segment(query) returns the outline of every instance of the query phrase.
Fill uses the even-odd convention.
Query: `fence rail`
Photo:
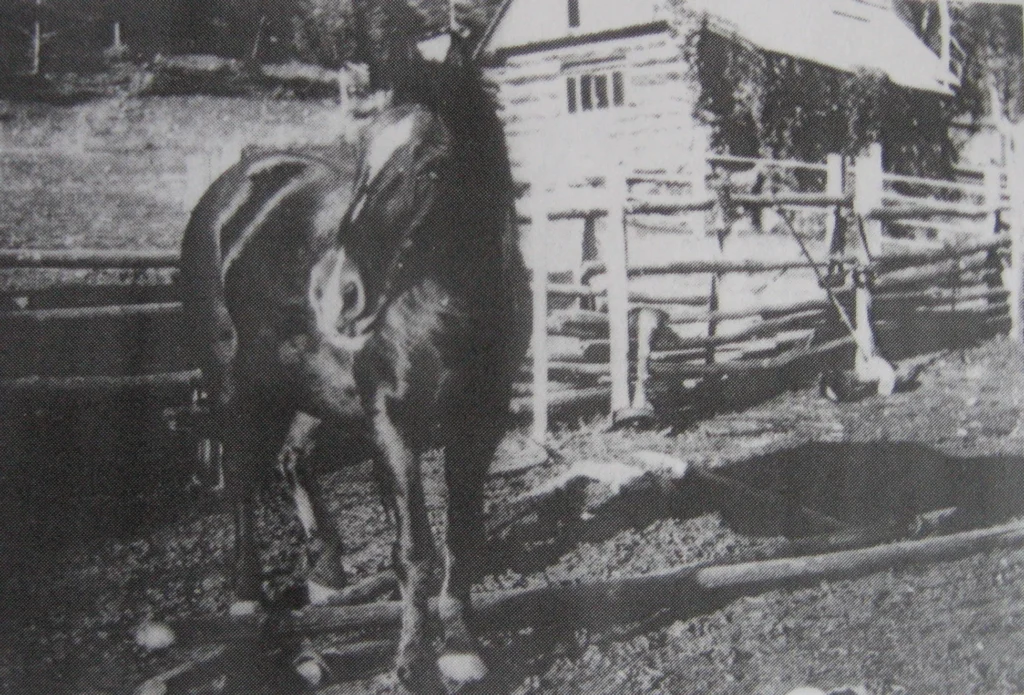
[[[628,172],[612,168],[589,179],[603,184],[569,188],[544,185],[544,171],[535,175],[527,209],[519,211],[519,222],[529,225],[533,255],[534,332],[527,369],[533,378],[519,387],[513,410],[533,414],[535,435],[545,435],[549,410],[586,403],[609,403],[613,413],[646,408],[648,380],[736,374],[775,368],[860,344],[876,346],[873,308],[880,324],[891,325],[905,315],[925,317],[967,312],[990,323],[1010,321],[1013,335],[1020,333],[1020,225],[1006,212],[1011,177],[995,170],[969,176],[977,183],[883,173],[880,150],[873,148],[848,168],[837,155],[817,163],[713,155],[693,177]],[[642,217],[690,216],[728,230],[729,220],[758,210],[825,210],[823,244],[827,251],[821,258],[728,257],[630,261],[628,225]],[[148,299],[145,291],[121,291],[133,300],[72,306],[17,304],[0,312],[0,324],[43,337],[87,330],[95,322],[122,322],[126,333],[166,341],[182,309],[164,288],[158,299]],[[730,276],[814,270],[827,271],[838,284],[833,290],[854,317],[857,337],[821,330],[827,323],[836,328],[832,309],[825,297],[722,306],[723,281]],[[195,384],[199,373],[186,363],[141,373],[83,374],[14,373],[0,381],[0,392],[8,394],[106,392],[124,388],[183,389]],[[0,250],[0,269],[129,270],[176,269],[178,253],[152,249],[140,251],[104,250]],[[597,242],[602,256],[571,281],[549,282],[544,247],[552,222],[570,219],[594,220],[605,218],[604,233]],[[719,167],[818,172],[823,189],[754,191],[726,182],[707,186]],[[644,279],[674,275],[711,277],[707,291],[645,289],[636,284]],[[886,237],[885,229],[898,226],[904,229],[926,228],[938,233],[971,232],[957,244]],[[662,188],[656,194],[631,189],[642,185]],[[980,228],[969,227],[969,220],[986,220]],[[843,218],[851,225],[841,240]],[[49,350],[46,344],[26,347],[31,350]],[[956,194],[971,200],[948,200]]]
[[[580,392],[607,389],[613,416],[647,409],[647,382],[653,379],[743,375],[854,347],[860,366],[877,351],[876,323],[889,331],[903,317],[968,317],[994,326],[1008,321],[1016,338],[1021,324],[1020,287],[1020,224],[1007,225],[1010,176],[998,170],[957,173],[971,182],[940,180],[884,173],[880,147],[874,146],[847,168],[837,155],[819,163],[715,155],[708,158],[708,169],[692,178],[607,170],[589,178],[607,184],[602,209],[587,214],[606,218],[608,227],[600,244],[602,260],[585,263],[579,283],[534,283],[533,398],[534,435],[542,438],[547,429],[547,410],[572,401],[561,385],[557,402],[547,398],[549,375],[565,380],[576,374]],[[730,217],[763,210],[825,209],[824,254],[821,258],[735,258],[723,253],[711,258],[629,261],[626,229],[633,217],[699,215],[698,223],[713,218],[727,234]],[[830,290],[851,314],[855,334],[836,336],[835,311],[827,299],[721,308],[723,279],[732,274],[759,274],[814,270],[829,272],[840,285]],[[811,171],[825,173],[823,190],[754,192],[732,186],[728,178],[713,191],[705,185],[718,166]],[[548,362],[549,333],[576,338],[581,346],[598,332],[608,343],[598,364]],[[554,195],[539,171],[535,188],[547,191],[532,202],[532,244],[542,248],[547,222],[568,217],[574,205]],[[711,276],[709,291],[695,294],[692,288],[654,292],[633,287],[646,277],[675,276]],[[898,227],[948,235],[946,241],[918,240],[887,236],[885,229]],[[586,308],[549,311],[548,302],[555,299],[597,303],[601,309]],[[666,187],[681,194],[629,192],[634,183]],[[676,334],[668,348],[655,345],[669,326]],[[840,238],[840,218],[848,221],[845,243]],[[543,263],[535,269],[535,279],[548,277]],[[587,292],[588,284],[600,276],[602,285]],[[730,320],[741,325],[721,329]],[[759,357],[766,349],[776,354]]]

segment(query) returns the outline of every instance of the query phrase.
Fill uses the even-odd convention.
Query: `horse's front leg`
[[[397,531],[393,555],[394,568],[399,580],[402,605],[401,632],[396,660],[396,671],[401,682],[413,692],[422,692],[436,688],[436,672],[427,638],[428,586],[435,550],[426,508],[419,453],[413,449],[388,413],[386,406],[383,402],[373,417],[374,434],[379,453],[376,465],[381,467],[380,475],[385,479],[393,500]]]
[[[254,497],[257,482],[263,479],[263,473],[272,462],[284,438],[290,419],[289,415],[266,411],[249,402],[230,408],[224,441],[225,488],[234,518],[235,536],[233,569],[234,594],[230,610],[233,614],[247,614],[256,611],[262,598],[262,574],[254,534]]]
[[[486,678],[487,669],[478,652],[478,644],[467,626],[471,608],[470,593],[472,584],[477,578],[485,537],[483,518],[483,485],[489,465],[502,432],[496,425],[502,418],[496,417],[489,422],[482,418],[459,428],[446,447],[445,470],[448,500],[444,579],[438,603],[440,617],[444,628],[444,645],[438,663],[441,674],[449,681],[463,686]]]

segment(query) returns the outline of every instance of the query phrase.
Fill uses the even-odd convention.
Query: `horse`
[[[375,474],[396,526],[393,560],[401,595],[401,631],[395,665],[400,680],[414,692],[430,688],[439,675],[458,684],[479,681],[488,673],[469,628],[470,590],[483,544],[483,484],[490,461],[507,426],[513,381],[526,350],[529,332],[529,287],[515,223],[513,184],[503,130],[491,99],[460,35],[451,32],[428,43],[431,50],[410,50],[392,85],[392,101],[367,124],[353,169],[351,161],[298,151],[276,151],[245,157],[215,181],[193,209],[182,243],[180,283],[183,295],[186,340],[199,364],[222,443],[226,495],[233,508],[235,529],[233,614],[257,611],[262,591],[253,530],[253,492],[259,466],[272,466],[285,440],[301,439],[317,427],[331,427],[371,442]],[[344,583],[340,530],[306,474],[293,477],[296,510],[308,534],[320,536],[325,548],[307,579],[310,601],[328,601]],[[444,447],[448,497],[442,585],[437,605],[444,640],[437,659],[428,641],[428,587],[437,554],[429,524],[420,460],[427,449]]]

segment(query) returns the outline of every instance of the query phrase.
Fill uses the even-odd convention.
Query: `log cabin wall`
[[[530,183],[538,171],[563,188],[601,187],[600,175],[619,164],[632,170],[669,173],[694,182],[693,187],[701,187],[709,132],[693,117],[698,91],[683,55],[677,22],[667,22],[653,3],[627,3],[610,0],[564,0],[560,2],[513,1],[486,41],[482,53],[486,77],[496,85],[501,117],[505,125],[515,179]],[[552,221],[547,232],[546,254],[553,280],[578,281],[585,262],[596,257],[596,241],[606,220],[600,218]],[[703,214],[690,214],[679,222],[693,234],[703,236]],[[681,244],[691,234],[673,235]],[[685,196],[692,190],[672,191]]]

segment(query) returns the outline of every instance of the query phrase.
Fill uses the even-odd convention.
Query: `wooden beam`
[[[0,380],[0,395],[7,396],[70,395],[107,394],[136,389],[182,389],[191,388],[201,381],[201,372],[197,369],[176,372],[126,376],[32,376]]]
[[[60,250],[16,250],[6,249],[0,251],[0,268],[67,268],[90,269],[113,268],[136,268],[140,269],[178,267],[180,258],[178,251],[150,250],[127,251],[85,250],[64,251]]]
[[[0,324],[17,322],[22,323],[45,324],[63,321],[87,321],[105,319],[124,319],[139,318],[154,319],[162,317],[181,315],[182,305],[177,302],[166,302],[164,303],[153,303],[84,307],[77,307],[0,311]]]
[[[774,590],[788,590],[824,581],[848,580],[899,567],[956,560],[976,554],[1024,545],[1024,524],[1019,522],[939,537],[815,555],[729,564],[684,566],[645,575],[474,594],[472,603],[477,620],[488,624],[541,626],[571,624],[574,628],[630,621],[667,610],[677,614],[695,614],[739,597]],[[257,615],[244,617],[214,616],[178,622],[175,628],[182,641],[226,641],[264,637],[285,638],[346,631],[394,628],[400,622],[401,604],[397,600],[356,606],[316,607],[276,616]],[[430,609],[436,613],[436,601],[432,601]]]

